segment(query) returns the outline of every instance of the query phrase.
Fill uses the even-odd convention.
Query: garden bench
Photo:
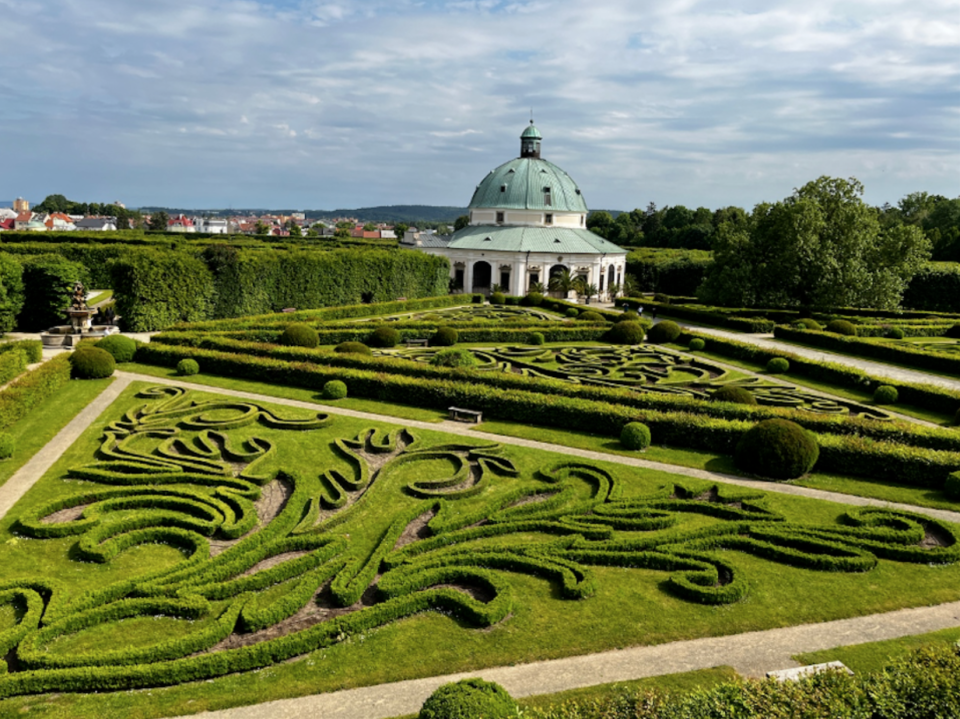
[[[297,311],[296,308],[285,308],[281,310],[284,313],[293,313]]]
[[[480,411],[466,409],[455,407],[449,407],[448,409],[450,419],[457,421],[480,423],[482,420],[482,412]]]
[[[409,339],[405,340],[406,345],[407,347],[418,346],[425,347],[429,345],[429,340],[425,338],[417,338],[413,339]]]

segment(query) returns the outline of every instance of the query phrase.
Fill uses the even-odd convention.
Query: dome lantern
[[[532,118],[530,124],[521,135],[521,158],[540,158],[541,143],[542,137],[539,131],[534,125]]]

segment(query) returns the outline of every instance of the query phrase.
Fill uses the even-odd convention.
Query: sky
[[[742,2],[679,0],[358,0],[335,2],[283,0],[0,0],[0,198],[38,201],[55,192],[77,201],[121,201],[132,207],[337,209],[392,204],[467,205],[474,188],[491,169],[519,154],[519,136],[532,115],[544,137],[543,156],[566,170],[580,186],[590,207],[625,210],[655,204],[719,207],[779,200],[820,175],[859,178],[866,202],[894,204],[911,191],[960,196],[960,0],[749,0]]]

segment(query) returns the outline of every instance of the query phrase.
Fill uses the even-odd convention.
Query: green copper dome
[[[528,138],[542,139],[542,136],[538,129],[534,125],[532,119],[529,126],[525,128],[525,129],[521,135],[521,139]]]
[[[511,160],[491,171],[477,187],[469,204],[470,209],[488,208],[505,209],[525,209],[561,212],[588,212],[585,200],[573,179],[563,170],[546,160],[529,157],[523,157]]]

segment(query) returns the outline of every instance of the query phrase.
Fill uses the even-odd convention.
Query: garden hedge
[[[759,423],[743,434],[738,442],[734,456],[734,461],[739,468],[755,474],[780,480],[795,479],[812,470],[820,453],[816,439],[812,434],[796,423],[780,419],[770,419]]]
[[[7,429],[24,417],[37,407],[43,406],[55,395],[56,391],[69,382],[71,369],[68,353],[61,353],[34,370],[16,380],[0,394],[0,430]]]
[[[23,288],[24,296],[23,305],[17,320],[17,328],[22,331],[37,332],[59,325],[69,324],[65,311],[71,304],[75,282],[89,283],[89,276],[82,264],[76,262],[72,262],[57,254],[45,254],[23,260]]]
[[[23,268],[21,263],[16,257],[0,252],[0,336],[16,328],[16,318],[20,314],[24,301]]]
[[[26,352],[18,348],[12,348],[14,351],[7,351],[0,354],[0,385],[5,384],[23,373],[26,369],[28,362]]]
[[[423,704],[417,719],[513,719],[518,716],[518,708],[516,703],[500,685],[477,678],[469,678],[441,686],[431,694]]]
[[[72,377],[79,379],[102,379],[110,376],[115,372],[116,364],[113,356],[105,350],[93,347],[84,347],[76,350],[70,354],[69,359],[72,370]]]
[[[111,354],[117,363],[129,362],[133,361],[138,346],[135,339],[118,334],[112,334],[96,342],[95,346],[105,350]]]

